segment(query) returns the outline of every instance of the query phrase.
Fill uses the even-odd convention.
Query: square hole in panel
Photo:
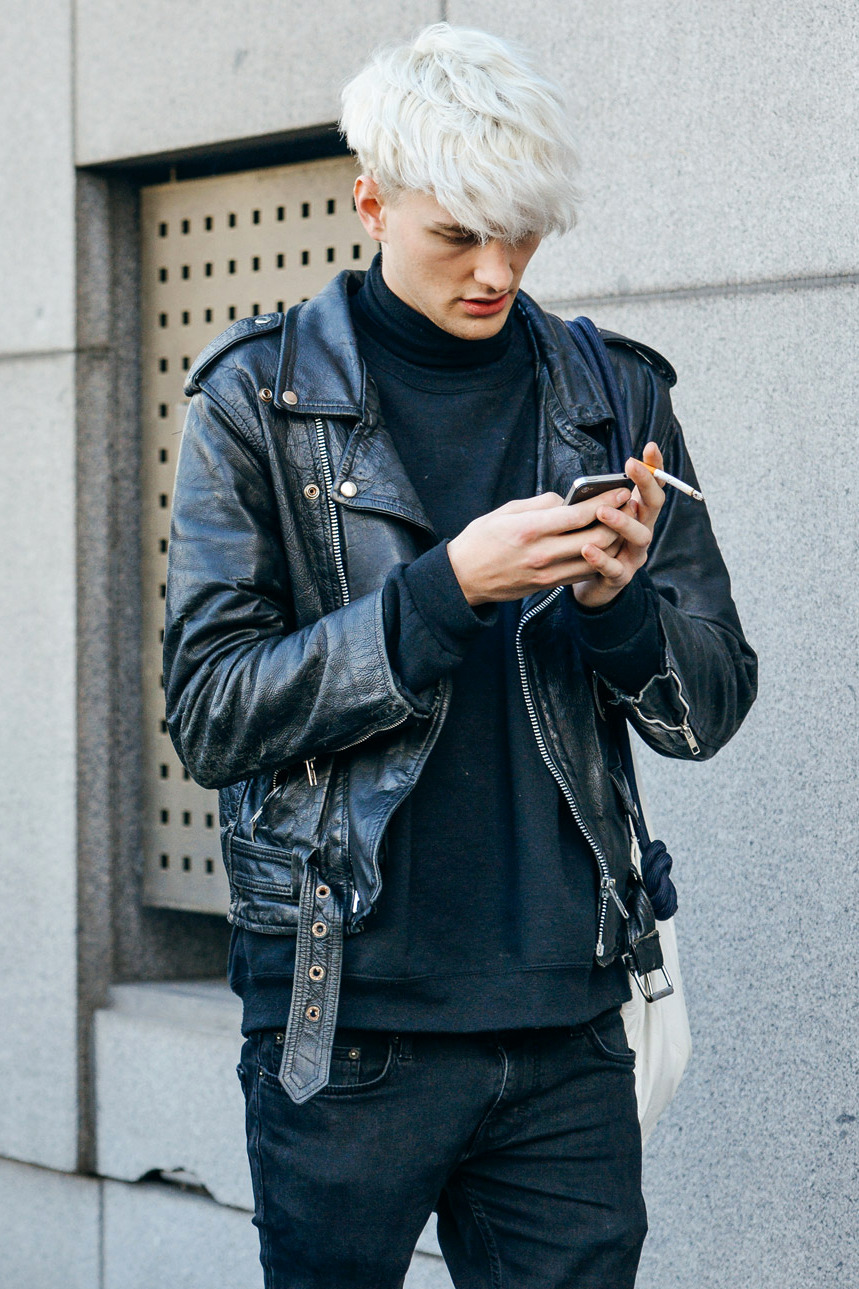
[[[162,222],[159,224],[158,233],[159,237],[167,237],[168,233],[168,225],[166,222]]]

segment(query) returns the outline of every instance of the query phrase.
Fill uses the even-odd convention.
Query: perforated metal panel
[[[182,394],[183,375],[204,345],[237,318],[285,308],[314,294],[343,267],[367,267],[376,248],[355,217],[350,196],[356,168],[350,158],[335,159],[152,186],[141,191],[142,263],[143,605],[145,805],[145,902],[157,906],[218,913],[227,912],[227,885],[220,858],[217,794],[194,785],[175,755],[166,729],[161,662],[170,508],[175,467],[187,401]]]

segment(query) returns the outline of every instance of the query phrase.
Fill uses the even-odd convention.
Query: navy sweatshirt
[[[384,588],[386,639],[394,673],[402,686],[418,696],[444,674],[451,675],[454,696],[439,738],[414,789],[389,823],[383,851],[383,891],[366,933],[346,939],[339,1024],[389,1030],[461,1031],[576,1024],[629,997],[624,968],[595,966],[597,877],[595,861],[537,748],[523,697],[514,646],[519,603],[470,608],[447,558],[447,542],[474,518],[514,498],[534,495],[536,483],[535,358],[515,308],[499,335],[483,341],[460,341],[412,310],[386,288],[377,258],[351,304],[359,349],[379,392],[382,416],[439,540],[412,564],[394,569]],[[585,658],[618,686],[635,693],[660,667],[660,642],[652,589],[635,579],[607,610],[571,614]],[[234,929],[230,958],[230,984],[244,999],[243,1031],[286,1024],[295,941]]]

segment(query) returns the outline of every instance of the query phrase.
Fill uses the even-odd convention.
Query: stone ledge
[[[218,1203],[250,1210],[253,1206],[245,1148],[243,1099],[235,1071],[241,1045],[241,1003],[223,982],[167,982],[118,986],[111,991],[108,1007],[96,1013],[94,1025],[96,1109],[97,1171],[104,1176],[132,1182],[154,1172],[177,1174],[204,1187]]]
[[[219,1204],[252,1212],[253,1202],[245,1148],[244,1103],[235,1072],[241,1045],[241,1003],[223,982],[190,981],[122,985],[112,988],[108,1006],[95,1014],[95,1059],[97,1171],[102,1176],[132,1183],[154,1173],[203,1187]],[[417,1243],[418,1260],[440,1259],[433,1216]]]

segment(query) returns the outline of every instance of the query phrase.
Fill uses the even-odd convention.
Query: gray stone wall
[[[101,738],[133,762],[133,709],[125,701],[134,653],[133,559],[117,558],[117,514],[133,505],[133,377],[119,359],[133,349],[133,267],[126,262],[134,199],[74,169],[321,125],[336,119],[338,86],[373,46],[441,17],[523,39],[567,86],[578,125],[585,204],[577,233],[540,249],[525,286],[560,313],[585,313],[659,347],[680,371],[676,402],[730,568],[746,631],[761,655],[761,698],[732,746],[703,766],[642,759],[654,815],[677,860],[679,931],[695,1049],[687,1078],[646,1152],[646,1188],[652,1227],[641,1270],[641,1289],[825,1289],[856,1284],[857,1034],[852,936],[856,895],[856,499],[852,452],[857,402],[857,12],[844,1],[699,4],[662,0],[641,4],[489,0],[186,4],[110,5],[101,0],[34,0],[7,13],[0,35],[0,276],[0,386],[5,467],[1,479],[0,671],[3,928],[0,965],[0,1282],[129,1289],[129,1245],[135,1245],[134,1284],[259,1284],[254,1235],[245,1212],[201,1195],[125,1180],[118,1101],[107,1104],[99,1151],[91,1010],[107,1005],[112,980],[182,974],[189,944],[198,963],[216,962],[219,937],[133,917],[117,940],[110,909],[135,893],[135,787],[120,787],[98,755]],[[129,1013],[106,1007],[99,1030],[104,1070],[135,1045]],[[418,1254],[409,1284],[444,1285],[436,1258]],[[191,1044],[200,1061],[227,1060],[202,1024]],[[171,1141],[182,1144],[182,1116],[165,1117]],[[170,1052],[169,1036],[152,1029],[151,1052]],[[110,485],[108,499],[94,484],[99,460]]]

